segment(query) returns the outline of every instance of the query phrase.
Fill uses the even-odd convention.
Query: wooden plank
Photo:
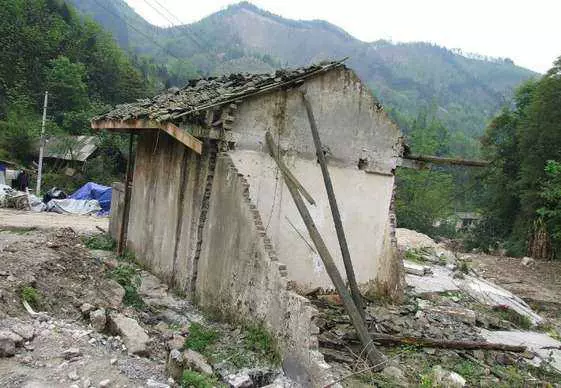
[[[202,153],[202,142],[183,129],[182,129],[171,123],[163,123],[159,128],[183,144],[197,153],[200,154]]]
[[[202,154],[202,142],[183,129],[182,129],[171,123],[160,123],[154,120],[102,120],[100,121],[92,121],[90,126],[94,129],[102,129],[120,131],[135,132],[141,130],[162,130],[183,144],[197,153]]]
[[[342,300],[343,306],[348,314],[360,340],[363,346],[363,352],[366,356],[372,365],[374,370],[381,370],[387,360],[385,356],[375,347],[367,330],[365,323],[346,286],[326,245],[313,220],[297,187],[292,180],[283,173],[283,177],[295,204],[305,224],[309,234],[312,240],[328,274]],[[278,165],[282,164],[280,157],[276,153],[277,147],[268,131],[267,137],[270,155],[275,155],[278,157],[273,157]]]
[[[347,278],[353,299],[363,319],[364,319],[364,304],[358,286],[342,222],[331,178],[327,166],[327,164],[317,126],[311,105],[302,91],[301,95],[307,114],[316,150],[317,159],[320,165],[325,186],[330,206],[343,260]]]

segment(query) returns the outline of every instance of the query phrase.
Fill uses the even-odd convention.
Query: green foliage
[[[558,255],[561,245],[560,224],[561,218],[556,210],[560,180],[558,163],[561,159],[561,112],[559,108],[561,101],[561,58],[559,58],[552,69],[540,80],[526,83],[516,91],[514,108],[506,109],[493,120],[487,129],[483,142],[485,156],[494,162],[487,170],[484,179],[485,194],[481,199],[481,206],[486,217],[475,232],[481,248],[495,247],[503,240],[510,254],[525,255],[528,249],[528,241],[532,240],[536,220],[542,218],[546,221],[547,231],[553,243],[554,254]]]
[[[91,236],[85,237],[83,238],[85,246],[90,249],[101,250],[111,251],[115,249],[116,243],[113,239],[109,234],[103,233],[104,234],[99,234]]]
[[[181,381],[181,386],[184,388],[213,388],[219,385],[217,379],[211,376],[201,374],[197,372],[189,370],[184,370]]]
[[[21,298],[31,305],[33,307],[38,307],[40,302],[41,298],[39,291],[33,287],[28,285],[25,286],[21,288]]]
[[[280,365],[281,358],[277,342],[271,334],[261,325],[253,325],[251,326],[247,326],[245,330],[245,335],[244,342],[248,348],[256,352],[261,356],[265,358],[273,365]]]
[[[125,292],[123,299],[123,303],[128,306],[132,306],[136,308],[142,308],[145,306],[144,302],[138,293],[138,289],[141,284],[141,279],[136,270],[133,266],[126,264],[119,264],[116,268],[111,271],[110,276],[112,278],[124,288]]]
[[[522,329],[528,330],[533,326],[532,322],[527,316],[520,314],[507,306],[497,306],[493,308],[493,309],[500,318],[510,322]]]
[[[202,325],[198,323],[192,323],[189,328],[189,335],[185,341],[185,347],[193,350],[198,352],[202,352],[209,346],[215,343],[218,339],[218,332],[211,328],[206,328]]]

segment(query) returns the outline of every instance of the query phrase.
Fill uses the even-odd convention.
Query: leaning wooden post
[[[129,156],[127,162],[126,172],[124,206],[122,219],[117,250],[117,255],[119,256],[123,255],[126,245],[126,237],[128,229],[128,223],[130,210],[131,190],[131,186],[133,166],[133,145],[134,135],[131,131],[129,139]]]
[[[343,260],[349,285],[353,299],[363,319],[364,319],[364,304],[359,290],[354,271],[346,238],[332,183],[328,169],[325,156],[323,152],[322,146],[312,108],[303,91],[301,95],[306,110],[316,150],[317,157],[320,165],[331,210]]]
[[[369,334],[364,321],[347,288],[324,241],[319,232],[303,200],[297,187],[292,180],[286,177],[283,173],[283,177],[298,210],[305,224],[311,238],[329,276],[341,298],[344,307],[351,320],[351,321],[364,348],[364,352],[374,369],[381,369],[386,360],[385,356],[376,349]],[[279,166],[280,172],[284,172],[286,167],[278,154],[274,141],[270,132],[266,132],[266,139],[270,154]]]

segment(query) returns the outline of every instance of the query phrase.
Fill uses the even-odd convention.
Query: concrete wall
[[[228,155],[222,154],[217,160],[208,216],[205,226],[196,287],[196,297],[199,305],[236,321],[262,322],[280,341],[286,372],[307,386],[323,386],[330,382],[329,366],[323,361],[323,356],[318,352],[317,329],[312,320],[316,312],[308,300],[287,289],[287,267],[279,261],[266,234],[262,218],[256,206],[250,202],[248,182],[238,172]],[[299,371],[290,370],[293,365],[300,365]]]
[[[401,269],[391,239],[390,205],[394,181],[393,173],[401,147],[399,130],[387,117],[370,92],[350,70],[340,69],[308,81],[302,86],[313,108],[323,145],[329,148],[328,163],[358,281],[372,291],[399,297],[401,289]],[[250,194],[262,216],[280,260],[287,264],[289,279],[295,281],[302,287],[319,286],[332,289],[332,284],[314,248],[275,163],[269,156],[265,144],[265,131],[270,130],[284,155],[284,159],[293,173],[313,196],[317,203],[310,211],[340,269],[344,275],[341,256],[320,168],[315,159],[315,149],[306,112],[298,89],[278,92],[243,102],[239,107],[232,130],[238,140],[231,159],[250,184]],[[365,169],[358,169],[358,158],[368,161]]]
[[[211,153],[207,147],[201,157],[161,131],[159,134],[149,133],[139,136],[136,155],[131,204],[128,229],[128,248],[134,251],[138,260],[171,285],[189,293],[193,286],[191,282],[196,272],[195,259],[198,243],[201,237],[198,229],[205,190]]]

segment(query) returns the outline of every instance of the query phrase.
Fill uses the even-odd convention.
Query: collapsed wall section
[[[287,268],[277,258],[257,207],[251,202],[249,185],[244,177],[237,170],[228,154],[222,153],[217,158],[214,182],[210,198],[210,203],[198,265],[198,274],[196,282],[196,300],[202,308],[217,313],[230,320],[260,322],[279,340],[286,371],[302,383],[314,386],[323,386],[331,381],[328,367],[318,349],[317,328],[313,322],[316,311],[307,299],[287,289]],[[290,366],[300,365],[304,370],[290,372]]]

